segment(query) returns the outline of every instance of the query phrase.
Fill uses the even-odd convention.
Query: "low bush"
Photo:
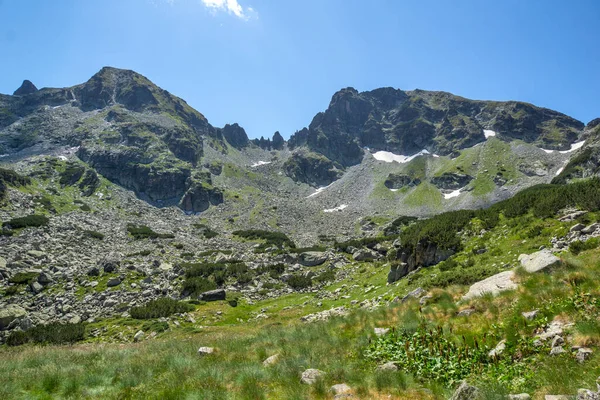
[[[311,278],[303,275],[298,274],[294,274],[288,279],[287,284],[291,287],[296,290],[311,287],[313,282]]]
[[[145,239],[168,238],[173,238],[176,237],[172,234],[160,234],[154,231],[147,226],[138,226],[131,224],[127,225],[127,230],[131,236],[135,239]]]
[[[3,227],[8,227],[12,229],[19,229],[29,227],[39,227],[44,226],[48,224],[49,220],[46,216],[42,215],[33,214],[28,216],[23,217],[15,218],[3,223]]]
[[[335,270],[331,268],[329,268],[314,278],[314,281],[319,283],[323,283],[335,281],[336,275]]]
[[[165,297],[150,301],[143,306],[137,307],[132,307],[130,310],[131,317],[135,319],[150,319],[166,317],[176,313],[182,313],[191,311],[195,308],[190,304]]]
[[[198,296],[203,293],[207,291],[216,289],[217,287],[216,283],[206,278],[198,276],[199,277],[189,277],[184,280],[182,288],[182,294],[185,296]]]
[[[169,325],[167,322],[163,321],[149,321],[147,322],[146,322],[142,325],[141,330],[145,332],[152,332],[161,333],[169,329]]]
[[[7,280],[11,283],[18,284],[27,284],[37,279],[39,274],[34,272],[19,272],[14,275]]]
[[[261,230],[239,230],[232,233],[239,237],[249,240],[263,240],[265,243],[258,248],[263,250],[267,247],[271,246],[275,246],[281,248],[285,247],[294,248],[296,247],[294,242],[285,234],[281,232]]]
[[[597,248],[600,244],[600,238],[596,237],[592,237],[586,241],[574,241],[569,245],[569,249],[572,254],[577,255],[582,251],[589,250]]]
[[[11,346],[15,346],[27,343],[48,344],[69,344],[85,339],[85,327],[82,323],[74,324],[63,324],[57,322],[46,325],[39,325],[25,332],[13,332],[7,339],[7,344]]]

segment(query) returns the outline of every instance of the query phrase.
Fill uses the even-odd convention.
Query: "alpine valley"
[[[105,67],[84,83],[66,88],[42,88],[26,80],[12,95],[0,95],[0,398],[300,399],[305,398],[368,399],[598,399],[600,313],[600,118],[586,124],[561,113],[526,103],[472,100],[444,92],[382,88],[362,93],[349,87],[334,93],[328,108],[286,139],[279,133],[251,140],[238,123],[215,128],[204,115],[137,72]]]

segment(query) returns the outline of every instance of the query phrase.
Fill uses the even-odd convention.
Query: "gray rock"
[[[375,335],[379,337],[379,336],[383,336],[387,334],[390,330],[390,328],[379,328],[375,327],[374,330]]]
[[[576,400],[600,400],[600,393],[594,392],[590,390],[586,389],[579,389],[578,392]]]
[[[215,349],[211,347],[200,347],[198,350],[198,355],[203,356],[209,355],[214,353],[215,351]]]
[[[552,348],[549,354],[552,356],[554,356],[562,354],[566,352],[566,351],[562,346],[558,346]]]
[[[577,223],[577,224],[573,226],[570,228],[570,232],[577,232],[582,231],[585,227],[585,225],[581,223]]]
[[[398,371],[398,369],[397,365],[393,362],[388,362],[377,366],[377,370],[380,371]]]
[[[267,367],[275,364],[279,361],[280,355],[278,354],[274,354],[263,361],[263,366]]]
[[[518,258],[523,268],[528,272],[532,273],[541,271],[561,264],[561,260],[557,257],[549,250],[545,249],[528,255],[522,253]]]
[[[299,263],[304,266],[311,267],[320,265],[326,262],[328,258],[327,253],[322,252],[309,251],[311,252],[305,252],[299,255]]]
[[[223,289],[215,289],[217,290],[213,290],[202,293],[199,297],[200,300],[210,302],[210,301],[214,301],[225,300],[226,298],[226,291]]]
[[[87,274],[89,276],[99,276],[100,274],[100,269],[97,267],[90,267],[92,268],[88,269]]]
[[[498,357],[505,351],[506,347],[506,340],[504,339],[499,342],[495,348],[489,351],[488,356],[491,358],[496,358]]]
[[[581,230],[582,233],[585,234],[590,234],[600,229],[600,223],[595,223],[588,226]]]
[[[2,257],[0,257],[0,269],[5,269],[7,267],[7,263],[6,259],[5,259]]]
[[[493,295],[496,295],[504,291],[517,289],[517,285],[513,280],[514,276],[514,271],[504,271],[476,283],[472,285],[467,293],[463,296],[463,300],[466,300],[481,296],[489,293]]]
[[[426,292],[423,288],[419,287],[412,291],[402,298],[402,301],[403,303],[407,301],[412,298],[417,299],[421,297],[426,294]]]
[[[38,282],[42,285],[47,285],[53,282],[52,278],[49,273],[45,272],[41,272],[39,276],[38,277]]]
[[[581,363],[582,363],[586,361],[592,356],[593,352],[593,350],[589,348],[580,348],[577,350],[576,359]]]
[[[451,400],[483,400],[483,396],[478,388],[470,385],[463,381],[455,391],[450,399]]]
[[[134,342],[138,342],[141,341],[144,337],[144,332],[141,330],[139,330],[134,336],[133,338]]]
[[[527,312],[523,312],[522,315],[526,320],[531,321],[535,319],[539,313],[539,310],[534,310]]]
[[[307,369],[302,373],[301,378],[301,382],[309,385],[313,385],[314,384],[326,374],[322,371],[317,369]]]
[[[380,256],[379,254],[369,249],[360,249],[352,254],[355,261],[372,261],[377,259],[381,257]]]
[[[471,315],[477,311],[473,308],[468,308],[463,310],[462,310],[457,313],[457,316],[462,316],[467,317]]]
[[[329,390],[336,395],[343,394],[351,393],[352,389],[348,384],[342,383],[341,384],[337,384],[332,386]]]
[[[552,339],[551,343],[551,347],[556,347],[564,345],[565,343],[564,339],[561,336],[557,335]]]
[[[114,287],[120,285],[122,282],[120,278],[116,277],[112,278],[107,281],[107,287]]]
[[[14,304],[10,304],[6,306],[1,308],[0,309],[0,330],[5,330],[8,326],[10,324],[14,321],[27,315],[27,311],[23,308]]]
[[[532,397],[528,394],[526,393],[522,393],[520,394],[509,394],[508,399],[511,400],[530,400],[531,398]]]
[[[30,287],[34,294],[35,293],[39,293],[43,290],[43,286],[39,283],[36,281],[35,281],[30,284]]]
[[[563,395],[545,395],[544,399],[547,400],[573,400],[573,396]]]

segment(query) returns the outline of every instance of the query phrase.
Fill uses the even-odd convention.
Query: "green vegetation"
[[[311,278],[307,276],[299,274],[292,274],[294,275],[290,276],[286,283],[291,287],[296,290],[304,289],[312,286],[313,283]]]
[[[572,254],[577,255],[583,251],[598,248],[600,245],[600,238],[596,237],[592,237],[586,241],[576,241],[572,242],[569,246],[569,250],[570,250]]]
[[[287,247],[292,248],[296,247],[293,241],[285,234],[281,232],[268,231],[264,230],[239,230],[233,232],[233,235],[249,240],[259,240],[265,242],[258,248],[263,250],[268,247],[273,246],[281,248]]]
[[[150,301],[143,306],[137,307],[132,307],[129,312],[132,318],[137,319],[152,319],[156,318],[167,317],[177,313],[183,313],[191,311],[195,308],[192,305],[169,298],[159,298],[159,299]]]
[[[19,272],[14,275],[7,280],[11,283],[18,284],[27,284],[32,282],[37,279],[39,274],[35,272]]]
[[[85,339],[85,329],[84,325],[80,323],[76,324],[70,324],[53,323],[46,325],[38,325],[26,331],[14,331],[7,339],[8,346],[16,346],[28,343],[45,344],[64,344],[73,343]]]
[[[142,239],[155,239],[159,238],[164,239],[173,238],[176,237],[172,234],[160,234],[154,231],[147,226],[137,226],[132,224],[128,224],[127,230],[132,237],[137,240]]]
[[[39,227],[44,226],[48,224],[49,220],[46,216],[42,215],[38,215],[34,214],[35,215],[31,215],[23,217],[15,218],[3,223],[3,227],[8,227],[12,229],[18,229],[30,227]]]

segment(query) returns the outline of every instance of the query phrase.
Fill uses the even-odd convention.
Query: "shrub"
[[[298,290],[301,289],[307,288],[312,286],[312,279],[309,277],[297,274],[294,274],[288,279],[287,284],[294,289]]]
[[[102,240],[104,239],[105,235],[99,232],[90,230],[85,230],[84,233],[87,236],[95,239]]]
[[[570,244],[569,249],[572,254],[577,255],[582,251],[589,250],[597,248],[600,244],[600,238],[596,237],[592,237],[586,241],[575,241]]]
[[[154,231],[147,226],[137,226],[132,224],[128,224],[127,229],[130,235],[136,239],[145,239],[150,238],[148,239],[165,238],[173,238],[176,237],[172,234],[160,234]]]
[[[29,283],[33,281],[38,278],[38,273],[32,272],[19,272],[9,278],[9,282],[11,283],[18,284],[25,284]]]
[[[262,240],[266,242],[259,248],[264,250],[267,246],[275,246],[281,248],[285,247],[294,248],[296,247],[293,241],[285,234],[281,232],[270,231],[262,230],[240,230],[232,232],[233,234],[242,238],[249,240]]]
[[[163,317],[167,317],[176,313],[182,313],[191,311],[195,308],[192,305],[169,298],[165,297],[150,301],[143,306],[137,307],[132,307],[130,310],[131,317],[135,319],[150,319]]]
[[[217,287],[216,283],[203,277],[191,277],[185,279],[182,289],[182,295],[197,296],[207,291],[216,289]]]
[[[152,332],[161,333],[169,329],[169,325],[167,322],[163,321],[149,321],[147,322],[146,322],[142,325],[141,330],[145,332]]]
[[[320,283],[335,281],[336,275],[335,270],[331,268],[329,268],[313,279],[317,282]]]
[[[278,264],[274,264],[266,266],[262,266],[256,271],[260,274],[268,273],[270,277],[276,279],[284,272],[286,267],[285,264],[280,263]]]
[[[49,220],[46,216],[33,214],[28,216],[11,219],[11,220],[3,223],[3,227],[9,227],[12,229],[17,229],[29,227],[39,227],[44,226],[48,224]]]
[[[57,322],[46,325],[39,325],[25,332],[14,332],[7,338],[7,344],[15,346],[31,342],[41,344],[62,344],[73,343],[85,339],[85,327],[82,323],[74,324],[63,324]]]

